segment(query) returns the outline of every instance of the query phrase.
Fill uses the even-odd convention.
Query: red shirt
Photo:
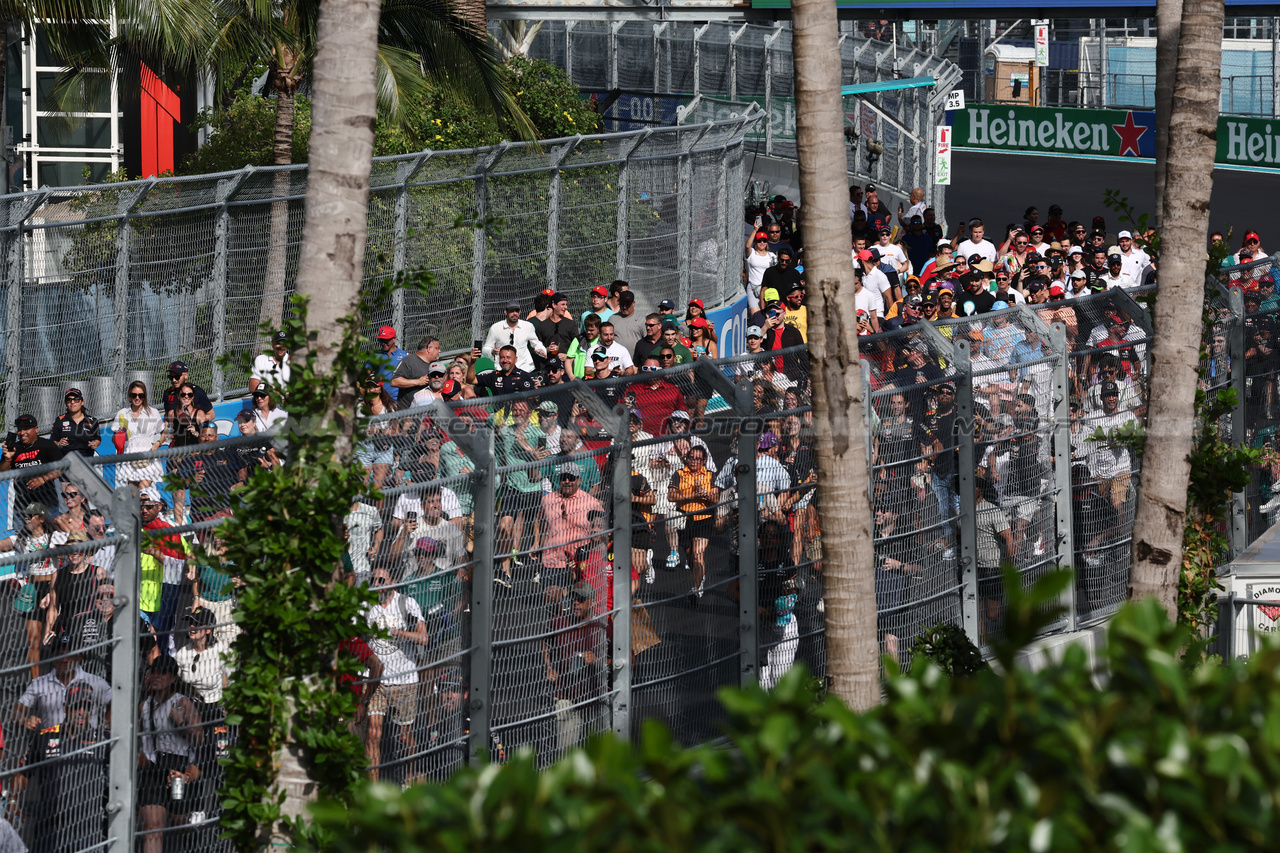
[[[676,387],[665,380],[660,380],[655,388],[648,383],[637,383],[630,388],[642,417],[642,429],[654,436],[661,434],[663,425],[673,411],[684,408],[684,397]]]

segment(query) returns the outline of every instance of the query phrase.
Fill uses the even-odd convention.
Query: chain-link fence
[[[618,96],[607,113],[619,129],[671,123],[739,114],[753,102],[763,108],[766,117],[749,137],[749,148],[759,154],[796,160],[794,84],[790,25],[670,22],[545,21],[529,54],[561,66],[576,85],[600,98]],[[906,198],[913,187],[924,188],[927,203],[936,209],[938,222],[944,221],[943,188],[933,183],[934,128],[941,123],[945,96],[961,79],[960,69],[950,61],[911,48],[850,33],[839,34],[843,86],[865,85],[869,90],[844,99],[850,182],[875,181],[883,197]],[[933,87],[898,89],[891,84],[895,79],[933,76]]]
[[[365,278],[373,286],[393,276],[431,273],[435,282],[424,292],[399,288],[386,305],[374,306],[372,325],[392,325],[407,349],[427,334],[439,338],[445,350],[469,348],[513,299],[531,308],[533,295],[550,286],[582,304],[591,287],[629,279],[642,314],[668,298],[682,305],[696,295],[711,307],[740,297],[743,140],[761,113],[748,109],[722,121],[583,137],[376,159],[373,168]],[[124,405],[126,385],[138,379],[156,396],[155,380],[176,360],[190,365],[190,379],[218,399],[248,385],[248,357],[260,351],[259,323],[278,324],[294,288],[307,172],[303,166],[67,188],[46,188],[0,200],[0,333],[4,351],[3,410],[6,423],[26,411],[46,425],[61,412],[61,388],[81,387],[89,415],[107,418]],[[244,357],[245,367],[222,367],[222,356]]]

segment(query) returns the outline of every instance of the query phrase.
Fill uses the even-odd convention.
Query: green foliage
[[[960,627],[952,623],[941,623],[929,629],[916,639],[911,650],[912,660],[922,655],[930,660],[949,676],[967,676],[986,669],[988,665],[977,648]]]
[[[728,742],[686,749],[659,724],[648,722],[636,747],[602,736],[541,774],[527,751],[501,766],[463,769],[445,785],[422,785],[403,792],[388,785],[363,786],[350,806],[328,803],[316,807],[317,821],[334,835],[323,848],[334,853],[438,851],[628,851],[727,853],[746,851],[1140,851],[1264,849],[1280,841],[1276,810],[1280,768],[1280,648],[1268,647],[1247,662],[1192,666],[1180,651],[1195,642],[1188,627],[1172,625],[1153,601],[1123,607],[1112,622],[1101,662],[1102,680],[1079,646],[1038,672],[1011,666],[954,679],[920,655],[909,673],[888,676],[884,705],[859,715],[830,696],[815,704],[805,672],[795,668],[770,695],[757,688],[725,691]],[[1031,627],[1057,581],[1023,596],[1010,584],[1011,626]],[[1018,651],[1012,642],[999,652],[1010,660]]]
[[[355,461],[352,436],[362,436],[368,419],[365,411],[339,408],[331,419],[326,416],[335,400],[342,401],[342,388],[357,389],[368,358],[364,311],[343,320],[344,334],[331,372],[323,373],[316,368],[316,333],[306,330],[306,299],[294,295],[292,317],[283,324],[293,358],[292,377],[282,401],[290,412],[282,453],[287,463],[270,470],[254,470],[246,486],[235,493],[234,516],[220,527],[228,561],[238,567],[245,582],[235,618],[246,627],[234,645],[238,674],[225,693],[229,721],[240,729],[226,766],[222,826],[239,851],[261,850],[279,818],[283,796],[274,783],[280,752],[287,740],[302,746],[303,764],[323,796],[342,802],[367,765],[363,745],[345,724],[355,715],[355,694],[337,681],[340,675],[359,671],[355,659],[337,650],[357,629],[364,605],[374,599],[367,586],[348,586],[343,575],[344,519],[356,497],[366,491],[363,467]],[[387,298],[393,285],[387,284],[368,300],[372,305]],[[291,831],[300,837],[310,830],[300,821]]]
[[[184,160],[181,169],[181,174],[199,174],[238,170],[247,165],[263,167],[274,164],[273,142],[276,99],[246,93],[240,94],[226,107],[216,112],[207,108],[201,111],[188,130],[194,133],[204,129],[212,133],[207,143]],[[311,129],[311,99],[297,94],[294,100],[294,124],[292,157],[293,163],[306,163],[309,156],[309,137]]]

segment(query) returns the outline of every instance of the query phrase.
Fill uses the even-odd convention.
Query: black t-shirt
[[[102,825],[101,809],[107,786],[108,742],[102,729],[89,728],[75,734],[69,732],[64,723],[44,729],[32,740],[22,763],[22,773],[38,783],[41,796],[29,806],[28,823],[46,839],[56,836],[94,841],[100,836]]]
[[[239,481],[239,474],[246,465],[239,454],[224,447],[209,452],[194,454],[183,459],[178,467],[178,473],[190,489],[199,491],[204,494],[193,494],[190,502],[192,507],[199,510],[217,510],[225,508],[232,486]],[[202,475],[202,479],[197,483],[197,475]]]
[[[792,267],[773,266],[765,270],[762,281],[762,289],[774,288],[778,290],[781,299],[785,299],[788,294],[802,286],[801,275]]]
[[[477,377],[476,387],[478,392],[482,390],[486,396],[498,396],[532,389],[534,386],[531,374],[513,366],[510,373],[504,373],[499,370],[487,371]]]
[[[964,289],[955,299],[956,316],[965,316],[964,308],[965,302],[973,302],[975,306],[975,314],[989,313],[997,299],[984,288],[975,293]]]
[[[171,438],[170,447],[178,447],[191,446],[199,443],[199,437],[200,425],[197,418],[183,411],[175,409],[170,415],[171,427]]]
[[[11,469],[16,470],[30,468],[60,460],[64,455],[64,450],[49,439],[38,437],[31,445],[23,445],[15,441],[16,453],[11,462]],[[28,488],[24,478],[13,482],[16,501],[19,507],[23,507],[36,500],[51,509],[58,506],[57,479],[51,480],[34,489]]]
[[[72,572],[68,566],[60,569],[55,577],[54,584],[58,607],[58,627],[54,630],[58,633],[70,626],[77,617],[86,617],[93,608],[95,591],[98,585],[95,568],[85,561],[85,570],[77,574]]]
[[[213,408],[212,404],[203,388],[188,382],[194,390],[194,408],[201,412],[210,412]],[[173,411],[179,408],[180,404],[178,397],[179,389],[171,387],[165,391],[162,399],[164,412],[167,417]]]
[[[64,413],[55,420],[50,433],[50,440],[56,443],[63,438],[68,438],[68,443],[63,449],[67,452],[76,452],[85,457],[94,455],[95,450],[89,446],[89,442],[99,438],[100,425],[98,420],[87,415],[77,424],[69,414]]]
[[[642,337],[637,343],[633,351],[633,363],[638,367],[642,366],[644,361],[651,355],[655,357],[660,350],[662,345],[662,337],[656,342],[650,340],[646,337]]]
[[[578,326],[572,318],[567,315],[558,322],[549,319],[532,322],[539,339],[545,346],[554,341],[557,345],[561,354],[567,353],[568,349],[578,332]]]

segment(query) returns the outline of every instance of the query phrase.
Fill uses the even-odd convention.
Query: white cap
[[[1072,246],[1068,251],[1068,255],[1082,254],[1082,248],[1078,246]]]
[[[1077,270],[1072,272],[1070,277],[1073,279],[1085,279],[1087,276],[1085,272],[1081,270]]]
[[[752,325],[747,328],[745,335],[747,338],[753,337],[762,338],[763,335],[761,327],[757,325]]]
[[[1132,239],[1132,235],[1130,231],[1124,230],[1118,233],[1117,239],[1123,239],[1127,238]]]
[[[951,241],[944,238],[938,240],[935,247],[947,246],[951,246]]]

